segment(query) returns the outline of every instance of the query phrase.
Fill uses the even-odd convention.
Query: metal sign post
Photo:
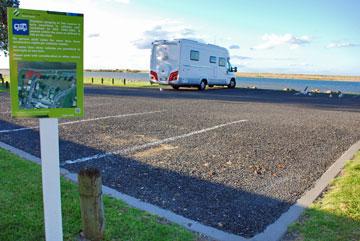
[[[59,147],[58,124],[58,119],[52,118],[40,118],[40,135],[41,149],[42,171],[43,202],[44,206],[44,212],[45,230],[46,240],[53,241],[62,241],[63,239],[61,204],[60,178],[59,155]]]

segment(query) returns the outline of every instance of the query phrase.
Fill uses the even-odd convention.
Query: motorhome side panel
[[[181,58],[183,69],[182,84],[185,85],[189,85],[198,84],[198,75],[197,71],[193,68],[193,63],[191,63],[195,61],[190,60],[190,52],[192,49],[195,50],[195,47],[191,45],[190,46],[187,42],[183,42],[182,45]]]
[[[194,85],[198,85],[202,79],[208,79],[211,75],[211,70],[207,62],[207,50],[203,44],[185,42],[182,46],[181,57],[182,55],[183,68],[183,72],[184,84]]]

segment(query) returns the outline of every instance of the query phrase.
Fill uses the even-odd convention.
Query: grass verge
[[[127,79],[124,85],[124,79],[114,79],[114,83],[113,85],[112,78],[102,78],[96,77],[98,78],[93,78],[93,83],[91,77],[85,77],[84,80],[84,84],[93,85],[113,86],[119,87],[134,88],[159,88],[159,86],[160,85],[156,84],[151,85],[149,81],[128,80]],[[103,84],[101,80],[101,79],[103,79]]]
[[[321,198],[314,203],[310,208],[306,210],[300,221],[290,227],[289,232],[298,236],[296,240],[315,241],[360,241],[360,152],[358,152],[354,159],[348,162],[343,171],[332,183],[328,189]]]
[[[42,199],[41,176],[41,167],[28,161],[22,159],[4,150],[0,149],[0,200],[1,206],[0,231],[0,240],[44,240],[43,212]],[[104,195],[104,201],[106,224],[106,240],[196,240],[195,234],[188,231],[177,225],[170,223],[163,219],[145,212],[132,208],[120,201]],[[64,240],[74,240],[81,228],[81,224],[78,189],[75,184],[61,178],[62,204]]]

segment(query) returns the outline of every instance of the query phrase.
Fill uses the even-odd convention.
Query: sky
[[[85,19],[85,52],[84,61],[86,69],[149,69],[151,41],[162,39],[188,38],[229,48],[232,64],[238,67],[239,72],[257,72],[323,74],[360,75],[360,0],[304,0],[300,1],[278,0],[225,0],[221,1],[215,0],[103,0],[21,0],[20,8],[84,13]],[[1,53],[0,58],[0,68],[8,68],[8,59]]]

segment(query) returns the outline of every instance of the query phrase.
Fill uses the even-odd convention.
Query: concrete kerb
[[[115,198],[119,199],[132,206],[167,219],[170,221],[178,224],[189,230],[201,233],[217,240],[236,241],[278,241],[286,233],[288,226],[297,220],[303,212],[325,189],[329,184],[340,172],[344,166],[347,160],[352,159],[355,154],[360,148],[360,140],[350,147],[347,151],[343,153],[341,157],[334,162],[330,167],[316,182],[313,188],[304,193],[302,197],[284,213],[272,224],[271,224],[262,232],[249,239],[204,225],[195,221],[176,214],[168,210],[163,209],[157,206],[147,203],[106,186],[102,187],[103,193]],[[25,159],[41,165],[41,159],[2,142],[0,142],[0,147],[9,151]],[[69,172],[69,171],[61,167],[61,175],[72,182],[77,183],[77,174]]]

